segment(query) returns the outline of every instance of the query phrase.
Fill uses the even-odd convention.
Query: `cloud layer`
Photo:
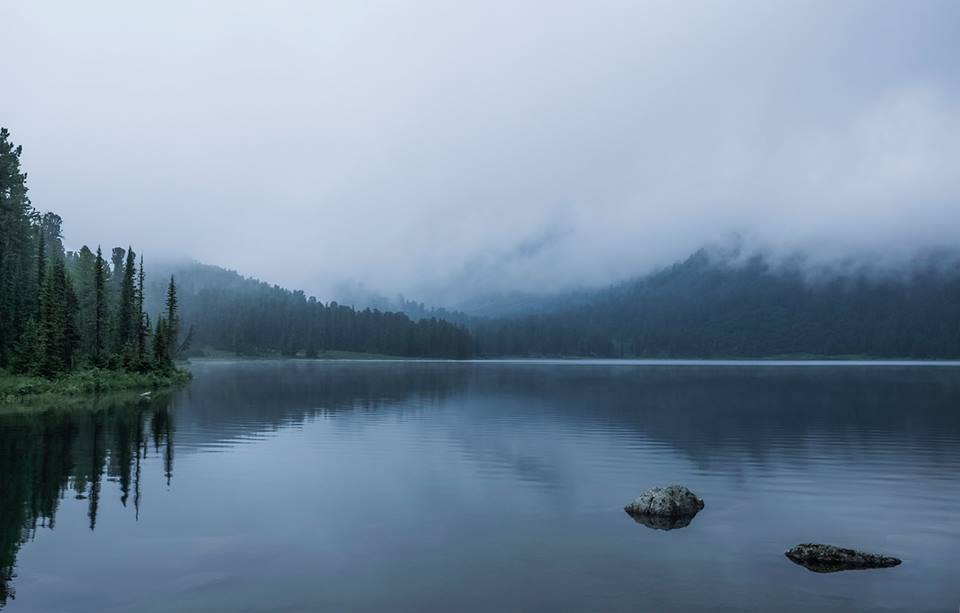
[[[914,248],[948,244],[960,234],[960,5],[954,2],[671,3],[665,2],[172,2],[151,4],[116,1],[72,4],[38,0],[0,7],[2,56],[9,57],[0,120],[24,146],[34,204],[64,215],[68,244],[134,242],[149,255],[181,253],[323,295],[345,280],[362,280],[368,287],[446,303],[472,293],[518,289],[536,291],[602,284],[648,270],[735,234],[762,248],[803,249],[823,258],[855,255],[895,257]]]

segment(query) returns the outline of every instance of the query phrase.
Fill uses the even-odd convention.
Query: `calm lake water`
[[[92,410],[0,414],[0,590],[5,612],[325,611],[957,611],[960,600],[960,368],[955,366],[711,365],[589,362],[503,363],[274,361],[197,363],[189,390],[132,405],[102,402]],[[685,528],[662,532],[634,522],[621,507],[649,486],[684,483],[704,498],[707,507]],[[792,563],[782,554],[800,542],[827,542],[897,555],[904,563],[893,569],[816,574]]]

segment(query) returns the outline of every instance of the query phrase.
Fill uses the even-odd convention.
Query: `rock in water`
[[[628,512],[633,520],[649,528],[659,530],[670,530],[687,527],[691,522],[693,516],[668,517],[651,515],[633,514]]]
[[[656,487],[649,490],[623,508],[634,520],[651,528],[665,530],[686,527],[697,513],[704,508],[704,502],[687,488],[679,485],[674,485],[666,487]]]
[[[829,545],[808,543],[798,545],[789,550],[785,554],[790,560],[814,572],[827,573],[848,570],[883,568],[893,567],[902,563],[900,559],[888,556],[863,552]]]

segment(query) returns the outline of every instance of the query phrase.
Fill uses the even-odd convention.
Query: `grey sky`
[[[470,292],[601,284],[648,270],[737,233],[756,246],[814,250],[823,256],[897,254],[913,247],[957,243],[960,219],[960,3],[954,1],[798,2],[311,2],[169,1],[163,2],[22,0],[0,4],[3,69],[0,120],[23,146],[34,205],[64,216],[68,245],[132,242],[150,255],[179,253],[324,295],[343,279],[362,280],[369,288],[442,302]]]

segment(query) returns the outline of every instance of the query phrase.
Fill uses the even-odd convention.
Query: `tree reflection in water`
[[[141,462],[151,454],[162,456],[167,484],[172,476],[174,424],[170,396],[162,395],[149,399],[99,398],[86,409],[35,408],[0,415],[0,608],[15,596],[13,585],[17,554],[21,545],[33,539],[39,528],[54,529],[59,502],[69,493],[86,502],[90,530],[95,529],[105,479],[118,483],[120,504],[126,507],[132,498],[133,511],[139,519]]]

